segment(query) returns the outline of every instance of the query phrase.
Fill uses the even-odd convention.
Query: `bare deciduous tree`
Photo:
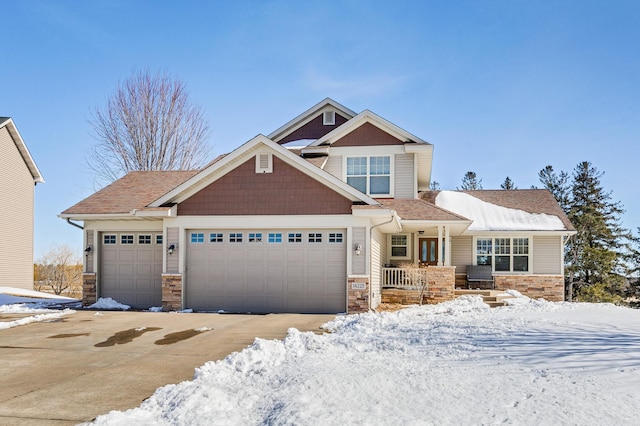
[[[88,158],[88,165],[99,183],[109,183],[132,171],[167,170],[185,170],[199,168],[209,161],[209,149],[207,142],[209,131],[209,123],[205,120],[202,108],[192,104],[186,87],[183,83],[162,73],[153,75],[148,71],[139,71],[119,84],[115,92],[109,99],[103,108],[96,108],[88,121],[92,128],[97,144],[91,148]]]
[[[66,291],[71,295],[75,295],[80,292],[82,284],[82,261],[72,248],[67,245],[54,245],[38,259],[35,265],[34,280],[34,287],[38,292],[47,289],[58,295]]]

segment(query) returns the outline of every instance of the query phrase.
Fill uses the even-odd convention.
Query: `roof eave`
[[[3,122],[1,127],[7,127],[8,130],[16,145],[32,176],[35,183],[44,183],[45,181],[37,166],[26,145],[12,119],[9,116],[6,121]]]

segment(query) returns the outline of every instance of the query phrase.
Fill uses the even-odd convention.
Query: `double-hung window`
[[[355,156],[346,158],[346,180],[348,184],[366,194],[373,196],[391,195],[391,156]]]
[[[517,238],[476,238],[476,265],[491,265],[494,272],[529,272],[529,267],[530,239],[525,237]]]

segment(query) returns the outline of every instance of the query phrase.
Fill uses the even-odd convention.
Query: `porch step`
[[[484,303],[488,304],[491,307],[495,307],[506,306],[505,299],[514,298],[500,290],[483,290],[456,289],[454,294],[458,297],[464,295],[478,295],[482,296]]]

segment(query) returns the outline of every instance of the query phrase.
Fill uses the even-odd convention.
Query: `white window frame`
[[[248,242],[251,243],[262,243],[263,241],[263,233],[261,232],[250,232],[252,233],[248,233]]]
[[[216,232],[209,232],[209,243],[216,244],[224,243],[224,233],[215,231]]]
[[[267,238],[268,243],[273,244],[281,244],[283,241],[283,234],[280,232],[269,232]]]
[[[266,151],[260,151],[256,153],[255,162],[255,172],[259,174],[262,173],[273,173],[273,153]]]
[[[152,243],[152,235],[150,234],[139,234],[138,237],[138,245],[151,245]]]
[[[135,238],[134,234],[121,234],[120,237],[120,244],[123,245],[134,245],[135,243]]]
[[[412,254],[411,233],[399,233],[397,234],[388,234],[388,241],[387,239],[388,247],[388,258],[398,260],[409,260],[412,258]],[[406,239],[406,254],[405,256],[393,256],[393,247],[403,247],[403,245],[395,244],[397,245],[392,245],[394,235],[395,236],[404,236]]]
[[[192,244],[204,244],[205,242],[205,236],[204,232],[190,232],[189,238],[189,242]]]
[[[117,236],[117,234],[103,234],[103,244],[106,245],[117,245],[118,241]]]
[[[156,234],[155,237],[155,244],[158,245],[162,245],[163,243],[163,234]]]
[[[533,273],[533,235],[487,235],[485,236],[474,236],[473,241],[473,265],[477,265],[478,253],[477,248],[478,240],[491,240],[491,252],[486,254],[487,256],[491,256],[491,262],[492,272],[497,275],[516,274],[528,275]],[[495,267],[496,265],[496,256],[509,256],[509,271],[497,271]],[[524,257],[527,256],[527,263],[528,269],[525,271],[518,271],[514,270],[514,257]],[[521,239],[528,239],[527,254],[515,253],[514,240],[519,240]],[[496,239],[509,239],[509,253],[496,253]]]
[[[344,175],[344,182],[348,183],[349,177],[365,177],[365,189],[364,193],[372,197],[393,197],[394,187],[394,169],[395,155],[388,153],[379,153],[381,154],[360,155],[356,154],[344,155],[343,165]],[[371,158],[378,158],[380,157],[385,157],[389,159],[389,174],[371,174]],[[371,177],[386,177],[387,175],[389,179],[389,193],[379,193],[371,194]],[[353,158],[364,158],[366,163],[366,174],[352,175],[348,175],[348,161]]]
[[[342,232],[331,232],[333,233],[329,233],[328,240],[329,243],[334,244],[339,244],[344,242],[344,233]]]
[[[335,111],[331,110],[326,110],[328,111],[323,111],[322,115],[323,117],[323,125],[335,125],[336,122],[335,117]]]

